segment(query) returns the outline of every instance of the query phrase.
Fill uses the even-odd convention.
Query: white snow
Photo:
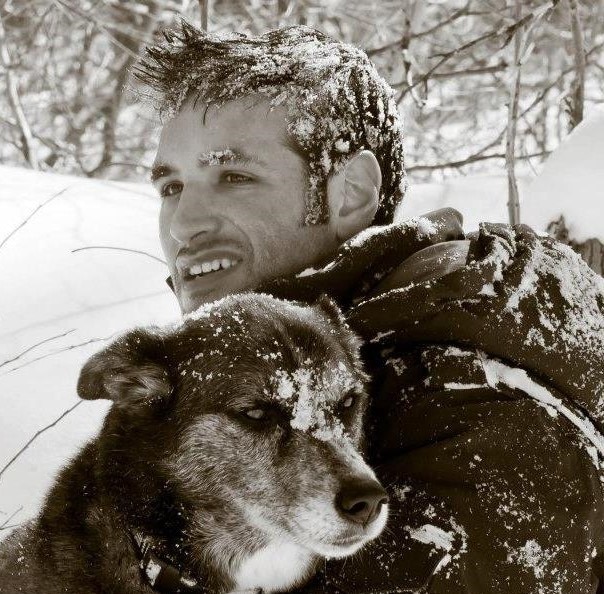
[[[572,239],[578,242],[591,238],[604,239],[604,107],[592,111],[548,158],[540,172],[535,176],[521,170],[518,180],[521,206],[521,222],[529,225],[538,231],[545,231],[550,223],[556,220],[563,214]],[[499,175],[481,175],[452,178],[441,184],[410,184],[408,192],[397,212],[398,220],[419,216],[427,212],[448,206],[458,209],[464,216],[464,227],[466,231],[476,230],[481,221],[508,223],[507,198],[507,176],[503,173]]]
[[[516,550],[510,550],[507,557],[507,562],[518,562],[525,567],[532,570],[537,580],[542,578],[546,575],[547,566],[552,560],[556,553],[550,550],[544,549],[535,539],[530,539],[521,547]]]
[[[0,471],[37,431],[53,422],[66,410],[78,402],[75,388],[81,366],[91,354],[102,348],[108,338],[136,325],[168,322],[179,318],[178,306],[164,280],[168,274],[165,265],[149,256],[110,249],[75,250],[92,246],[109,246],[143,251],[162,259],[157,236],[158,200],[147,185],[122,184],[35,172],[4,166],[0,169],[2,189],[0,200],[0,244],[40,205],[59,192],[64,191],[40,209],[0,247],[2,286],[0,293],[0,388],[3,410],[0,420]],[[99,428],[109,403],[86,400],[56,426],[43,433],[0,477],[0,525],[20,508],[8,525],[22,522],[36,513],[56,473]],[[5,537],[9,530],[2,530],[0,538]]]
[[[604,107],[600,107],[592,112],[567,138],[549,158],[539,176],[527,187],[522,209],[524,218],[537,228],[545,229],[549,223],[564,215],[571,238],[580,243],[592,238],[604,239]]]
[[[316,370],[311,367],[302,367],[290,373],[280,368],[274,375],[275,395],[278,399],[288,403],[292,408],[292,417],[289,425],[294,429],[309,433],[318,440],[325,441],[333,441],[345,437],[345,427],[333,413],[334,402],[330,393],[329,386],[336,384],[340,386],[339,392],[343,393],[354,385],[354,379],[343,364],[336,369],[332,369],[329,378],[318,374]]]
[[[444,383],[444,388],[448,390],[467,390],[483,388],[484,386],[483,384],[471,383],[449,382]]]
[[[579,434],[583,436],[591,446],[595,447],[600,456],[604,457],[604,438],[589,419],[585,418],[569,408],[560,399],[556,397],[546,388],[531,378],[525,370],[508,366],[501,362],[481,354],[481,360],[487,382],[491,387],[495,388],[501,384],[520,390],[532,398],[539,404],[544,407],[551,416],[560,414],[566,418],[579,430]],[[599,470],[599,465],[596,461],[596,466]]]
[[[419,217],[417,221],[418,237],[428,237],[437,233],[438,229],[437,225],[425,217]]]
[[[448,551],[452,548],[455,535],[454,533],[446,531],[432,524],[425,524],[418,528],[408,528],[409,535],[415,540],[425,544],[430,544],[442,550]]]
[[[148,578],[151,585],[154,585],[156,580],[160,573],[162,568],[160,564],[156,562],[151,558],[145,568],[145,572]]]
[[[200,166],[213,166],[222,164],[229,161],[235,160],[237,154],[233,150],[229,148],[225,148],[224,150],[220,150],[210,151],[199,156],[198,158],[198,162]]]

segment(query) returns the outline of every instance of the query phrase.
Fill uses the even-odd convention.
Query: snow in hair
[[[288,128],[292,141],[308,159],[307,224],[322,224],[328,221],[326,179],[353,154],[362,149],[373,150],[380,165],[383,179],[379,206],[373,224],[388,224],[406,189],[402,144],[402,126],[392,89],[380,76],[364,52],[350,45],[338,42],[309,27],[297,26],[274,30],[256,37],[233,33],[217,35],[205,33],[182,20],[179,29],[165,32],[163,42],[146,49],[146,55],[134,69],[134,76],[149,88],[148,95],[164,119],[176,114],[186,98],[216,104],[254,94],[266,95],[273,106],[282,105],[286,108]]]

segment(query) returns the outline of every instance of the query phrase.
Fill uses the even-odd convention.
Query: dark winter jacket
[[[604,449],[604,280],[591,271],[572,250],[527,228],[485,224],[469,242],[466,261],[456,265],[459,243],[444,243],[425,250],[438,234],[438,224],[421,219],[365,231],[345,244],[334,260],[319,270],[307,270],[293,278],[277,280],[262,289],[276,296],[310,301],[323,292],[333,296],[346,313],[347,321],[366,340],[365,361],[373,379],[371,412],[368,425],[369,459],[391,496],[390,520],[382,537],[350,560],[330,562],[305,592],[385,593],[404,592],[496,594],[595,594],[604,571],[604,505],[601,466]]]

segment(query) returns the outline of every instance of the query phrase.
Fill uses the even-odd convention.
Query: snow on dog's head
[[[336,305],[325,297],[310,307],[255,294],[244,294],[224,298],[189,315],[180,326],[171,330],[134,330],[91,359],[82,370],[78,390],[83,398],[109,398],[115,401],[104,429],[116,468],[122,459],[131,469],[120,476],[120,488],[132,480],[132,488],[145,491],[145,499],[151,498],[149,484],[161,484],[162,497],[179,502],[184,540],[199,571],[222,573],[229,586],[283,590],[308,578],[319,558],[351,555],[383,530],[387,517],[386,493],[362,458],[362,422],[366,407],[365,377],[359,354],[360,342],[346,325]],[[290,560],[279,569],[270,559],[270,551],[279,551]]]

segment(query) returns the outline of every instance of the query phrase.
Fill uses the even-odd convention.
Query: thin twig
[[[13,236],[23,227],[28,223],[37,212],[53,200],[68,190],[71,186],[67,186],[52,196],[44,202],[40,204],[28,215],[24,221],[23,221],[0,242],[0,249],[6,244],[9,239]]]
[[[370,57],[390,49],[401,48],[406,39],[417,39],[431,34],[453,22],[459,18],[468,14],[467,8],[468,10],[469,2],[464,7],[456,11],[447,18],[426,30],[415,33],[412,32],[397,40],[376,48],[368,49],[365,53]]]
[[[100,22],[91,15],[68,3],[64,0],[52,0],[56,6],[64,11],[71,11],[85,21],[93,24],[112,42],[123,51],[130,55],[133,60],[138,59],[138,54],[123,43],[115,36],[112,34],[104,24]]]
[[[28,441],[8,462],[0,471],[0,478],[8,468],[18,459],[39,436],[51,428],[55,426],[65,417],[79,406],[84,401],[80,400],[78,402],[64,412],[53,422],[36,432]]]
[[[509,65],[505,62],[500,62],[500,63],[490,66],[479,68],[453,71],[438,73],[434,73],[432,76],[433,79],[439,79],[466,76],[471,76],[495,73],[505,70]]]
[[[10,54],[8,49],[6,36],[1,14],[0,15],[0,59],[5,75],[8,100],[19,128],[21,141],[21,151],[25,159],[32,169],[38,169],[38,164],[34,153],[33,144],[33,135],[22,105],[18,90],[18,86],[14,74],[14,70]]]
[[[17,525],[9,525],[9,522],[19,513],[23,510],[23,506],[21,506],[17,509],[11,514],[8,517],[1,525],[0,523],[0,530],[7,530]]]
[[[545,97],[549,91],[558,85],[563,78],[574,71],[574,65],[562,71],[557,78],[549,83],[539,92],[535,98],[519,115],[519,119],[523,118],[539,104]],[[486,151],[498,144],[504,137],[507,130],[507,125],[492,141],[473,154],[476,155],[481,155]],[[604,49],[604,41],[588,51],[586,55],[589,59],[593,54],[598,55],[601,50]],[[436,164],[435,168],[444,168]],[[534,156],[539,156],[538,154]]]
[[[105,338],[94,338],[84,342],[76,344],[44,354],[29,360],[1,374],[0,376],[7,375],[36,362],[58,354],[72,350],[98,342],[102,342],[110,340],[113,335]]]
[[[450,168],[459,168],[477,162],[495,159],[505,159],[506,155],[503,153],[483,155],[479,153],[476,153],[464,159],[444,163],[425,165],[415,165],[406,167],[407,172],[422,171],[432,171]],[[521,160],[527,160],[533,158],[544,157],[550,154],[550,151],[544,151],[516,157]]]
[[[25,350],[21,352],[14,357],[10,359],[4,361],[0,363],[0,368],[19,359],[39,346],[46,343],[63,337],[75,331],[75,329],[72,329],[65,332],[45,339],[31,346]]]
[[[417,86],[425,82],[444,64],[452,58],[465,51],[490,39],[496,39],[505,35],[504,48],[514,36],[517,30],[530,24],[533,20],[541,18],[545,12],[553,6],[554,2],[552,0],[545,5],[537,8],[518,20],[511,24],[498,29],[487,32],[450,51],[437,53],[432,56],[434,58],[440,58],[436,64],[414,82],[413,86]],[[402,89],[397,99],[397,104],[413,89],[409,86]]]
[[[460,77],[480,75],[496,73],[504,70],[508,67],[507,63],[503,61],[495,65],[472,69],[457,70],[439,73],[437,72],[431,75],[432,80]],[[408,76],[406,79],[396,83],[392,83],[391,86],[396,89],[409,84]]]
[[[72,250],[71,253],[74,253],[86,250],[97,249],[101,249],[121,251],[139,254],[147,256],[165,265],[168,264],[164,260],[146,252],[141,250],[111,246],[84,246],[86,247],[77,248]]]

